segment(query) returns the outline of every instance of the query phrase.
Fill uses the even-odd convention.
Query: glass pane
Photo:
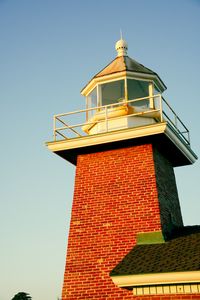
[[[95,88],[87,97],[87,107],[89,108],[96,107],[97,105],[97,88]]]
[[[107,105],[115,103],[125,98],[124,94],[125,96],[124,87],[124,80],[119,80],[117,81],[104,84],[101,85],[102,104],[103,105]]]
[[[87,97],[87,108],[90,108],[97,107],[97,88],[95,88]],[[88,111],[88,118],[90,118],[94,115],[95,111],[96,110],[90,110],[92,111]]]
[[[156,87],[154,83],[154,94],[157,95],[155,94],[160,94],[161,93]]]
[[[128,100],[131,100],[139,98],[148,97],[149,95],[149,89],[148,91],[149,82],[136,80],[132,79],[128,79],[127,81],[128,93]],[[147,100],[137,101],[139,102],[135,102],[131,105],[137,106],[140,106],[147,107],[149,103],[149,102],[148,98]]]

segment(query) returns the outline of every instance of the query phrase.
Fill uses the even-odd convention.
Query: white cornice
[[[139,127],[128,128],[120,130],[112,131],[105,133],[84,136],[76,138],[52,142],[48,142],[46,143],[49,150],[56,152],[66,150],[76,149],[85,147],[92,146],[114,142],[132,139],[141,137],[157,135],[158,134],[163,134],[168,137],[190,162],[193,163],[196,161],[197,157],[191,149],[183,140],[173,129],[167,122],[158,123]]]
[[[188,272],[179,272],[161,273],[137,275],[131,275],[115,276],[111,276],[112,279],[115,285],[119,287],[124,287],[145,286],[156,285],[173,284],[177,284],[196,283],[200,283],[200,271],[192,271]]]
[[[187,157],[191,163],[194,163],[196,161],[197,157],[193,152],[186,144],[183,140],[184,139],[180,139],[177,134],[176,134],[174,130],[173,130],[168,126],[167,125],[165,132],[166,136],[174,143],[185,156],[187,156]]]
[[[167,123],[158,123],[152,125],[137,127],[120,130],[105,133],[99,134],[90,135],[77,138],[53,142],[48,142],[47,145],[49,149],[49,150],[54,151],[52,152],[79,148],[89,146],[91,146],[113,142],[131,139],[145,136],[149,136],[157,134],[164,133],[167,125]]]
[[[81,91],[81,93],[83,96],[87,96],[91,91],[98,83],[102,83],[111,81],[119,79],[124,79],[122,78],[127,77],[135,79],[154,80],[156,79],[156,82],[160,85],[159,88],[161,88],[162,93],[166,88],[163,84],[159,78],[156,74],[149,74],[136,72],[126,71],[120,71],[122,72],[118,72],[107,75],[102,76],[98,77],[94,77]]]

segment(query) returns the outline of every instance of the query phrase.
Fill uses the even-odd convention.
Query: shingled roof
[[[155,72],[151,70],[134,60],[128,56],[118,56],[102,70],[93,77],[95,78],[100,77],[106,75],[118,72],[126,71],[137,72],[147,74],[157,75],[158,76]]]
[[[167,88],[166,86],[157,73],[146,67],[128,56],[117,56],[115,59],[93,77],[88,83],[81,91],[81,93],[85,94],[83,92],[88,85],[95,79],[97,80],[107,75],[118,74],[116,73],[125,72],[123,71],[132,73],[132,75],[136,77],[139,76],[150,78],[154,80],[159,88],[163,91]]]
[[[164,87],[166,90],[166,87],[164,83],[158,75],[158,74],[128,56],[117,56],[116,58],[103,69],[92,78],[98,78],[103,76],[112,74],[125,71],[129,71],[130,72],[143,74],[150,75],[157,77]]]
[[[111,276],[124,275],[147,274],[156,273],[172,272],[195,271],[200,271],[200,226],[196,226],[194,227],[186,227],[181,236],[175,238],[167,242],[160,244],[136,245],[120,263],[112,270],[110,274]]]

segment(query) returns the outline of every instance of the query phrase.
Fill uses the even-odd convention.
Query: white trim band
[[[196,283],[200,283],[200,271],[191,271],[189,272],[179,272],[161,273],[149,274],[135,275],[111,276],[112,279],[115,285],[119,287],[129,287],[157,285],[181,284]]]
[[[120,130],[112,131],[105,133],[90,135],[71,139],[46,143],[49,150],[56,152],[66,150],[81,148],[89,146],[93,146],[103,144],[120,141],[137,138],[146,136],[150,136],[160,134],[165,134],[192,164],[198,159],[191,149],[186,144],[166,122],[161,122],[163,123],[158,123],[150,125],[143,126],[124,129]]]

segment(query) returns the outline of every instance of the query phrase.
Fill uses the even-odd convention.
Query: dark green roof
[[[110,273],[111,276],[124,275],[144,274],[153,273],[175,272],[192,271],[200,271],[200,226],[190,226],[184,228],[181,233],[182,236],[176,237],[169,241],[161,244],[136,245],[124,258]],[[175,237],[179,235],[175,233]]]

